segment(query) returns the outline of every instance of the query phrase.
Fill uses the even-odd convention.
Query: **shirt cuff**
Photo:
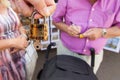
[[[53,18],[53,22],[59,23],[57,22],[62,22],[62,20],[57,18]]]
[[[120,23],[118,23],[113,26],[118,26],[120,29]]]

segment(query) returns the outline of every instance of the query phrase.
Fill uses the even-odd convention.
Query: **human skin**
[[[20,13],[24,15],[25,16],[31,16],[31,15],[35,8],[38,12],[39,13],[35,15],[35,18],[40,18],[44,16],[50,16],[54,11],[56,7],[54,0],[10,0],[12,6],[14,10],[18,13]]]

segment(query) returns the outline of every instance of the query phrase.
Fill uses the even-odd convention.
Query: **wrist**
[[[16,43],[14,39],[9,39],[8,41],[8,45],[11,47],[15,47],[15,44],[13,43]]]

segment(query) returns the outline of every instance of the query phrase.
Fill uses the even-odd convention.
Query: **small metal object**
[[[46,17],[43,18],[43,22],[41,23],[40,24],[39,19],[34,19],[35,14],[39,12],[35,10],[32,14],[31,18],[31,22],[30,27],[28,34],[29,39],[34,41],[34,45],[37,50],[39,50],[41,48],[40,45],[41,47],[40,42],[42,40],[48,40],[48,25],[46,21]]]
[[[85,35],[81,34],[80,33],[79,38],[84,38],[84,36]]]

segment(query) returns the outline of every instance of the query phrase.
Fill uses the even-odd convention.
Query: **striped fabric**
[[[0,80],[26,80],[26,76],[25,65],[25,60],[23,56],[24,56],[25,52],[26,51],[20,51],[13,54],[9,54],[11,53],[9,52],[13,50],[13,48],[8,48],[10,49],[7,49],[0,51]],[[17,16],[11,8],[8,8],[8,14],[4,15],[6,14],[0,14],[0,40],[5,39],[15,38],[16,37],[20,35],[19,31],[18,30],[19,26],[18,28],[19,21]]]

